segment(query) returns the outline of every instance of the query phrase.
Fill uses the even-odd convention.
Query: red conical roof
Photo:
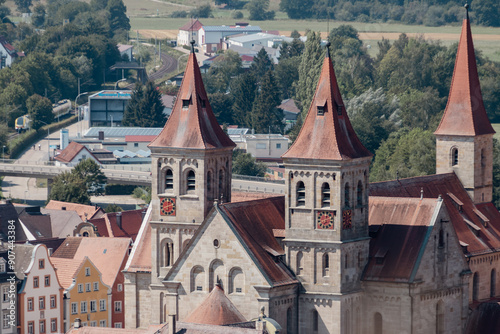
[[[327,52],[322,69],[314,97],[309,110],[299,134],[295,141],[288,151],[281,158],[296,158],[330,160],[344,160],[372,156],[372,155],[363,145],[354,131],[347,115],[346,110],[337,83],[333,65]],[[318,108],[323,108],[323,115]]]
[[[462,30],[458,48],[453,76],[447,104],[444,114],[438,127],[434,134],[438,135],[451,135],[472,136],[495,133],[487,116],[483,102],[477,68],[472,36],[468,14],[463,23]]]
[[[147,147],[164,147],[198,149],[213,149],[236,146],[230,138],[223,131],[217,121],[213,113],[206,94],[199,67],[194,53],[190,53],[184,76],[178,95],[170,116],[162,131]]]
[[[224,325],[245,322],[247,321],[234,305],[227,297],[221,287],[217,284],[212,291],[198,307],[186,318],[185,322],[215,325]]]

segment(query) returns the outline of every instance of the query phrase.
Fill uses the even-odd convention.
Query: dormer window
[[[317,115],[324,115],[324,112],[325,106],[317,106]]]
[[[191,98],[189,99],[183,99],[182,102],[182,107],[184,108],[188,108],[190,104],[192,104]]]

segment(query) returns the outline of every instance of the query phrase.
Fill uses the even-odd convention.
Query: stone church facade
[[[190,55],[181,89],[171,115],[162,132],[149,144],[152,154],[152,200],[125,269],[125,328],[141,328],[166,322],[170,314],[183,322],[217,284],[247,320],[255,318],[261,308],[280,325],[283,333],[423,333],[461,333],[465,327],[470,305],[500,296],[496,291],[500,243],[500,215],[491,203],[492,185],[492,129],[483,107],[463,101],[479,86],[468,17],[464,22],[447,109],[437,130],[437,175],[369,184],[369,167],[372,155],[362,144],[351,126],[336,80],[328,49],[313,101],[296,141],[282,157],[285,165],[286,196],[241,200],[231,189],[231,161],[234,144],[218,125],[207,98],[195,54]]]

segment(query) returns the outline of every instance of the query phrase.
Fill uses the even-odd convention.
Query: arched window
[[[383,334],[383,321],[382,316],[381,314],[377,312],[374,316],[374,334]]]
[[[220,284],[222,288],[224,288],[223,284],[223,280],[225,276],[224,265],[222,261],[217,259],[218,260],[214,260],[210,266],[209,275],[209,291],[213,291],[212,290],[215,286],[216,283]]]
[[[296,256],[296,274],[299,275],[301,274],[302,269],[302,265],[303,253],[300,251],[299,251]]]
[[[358,182],[357,191],[357,206],[362,206],[363,204],[363,186],[361,181]]]
[[[186,182],[187,186],[187,193],[192,193],[194,192],[196,188],[196,184],[195,173],[193,170],[190,170],[187,174],[187,178]]]
[[[243,293],[244,281],[244,277],[243,272],[240,268],[236,267],[236,268],[231,269],[229,276],[229,293]]]
[[[191,271],[191,292],[198,291],[203,291],[204,279],[205,275],[204,269],[200,266],[195,266]]]
[[[436,334],[441,334],[445,333],[445,322],[444,315],[445,317],[444,309],[444,305],[443,301],[439,301],[436,305]]]
[[[495,297],[496,295],[496,270],[494,269],[491,270],[490,285],[490,295],[491,297]]]
[[[296,185],[296,206],[305,206],[305,195],[306,195],[304,183],[302,181],[298,181]]]
[[[330,187],[328,183],[323,183],[321,193],[321,207],[330,207]]]
[[[452,150],[451,155],[452,162],[452,166],[454,166],[458,165],[458,160],[459,162],[458,155],[458,148],[454,147]]]
[[[219,199],[222,199],[224,191],[224,170],[222,169],[220,169],[219,172],[218,190],[219,191],[218,195]]]
[[[349,196],[350,198],[350,192],[349,183],[346,183],[344,189],[344,206],[348,208],[350,207],[350,201]]]
[[[211,200],[213,199],[213,195],[212,190],[213,190],[212,183],[213,182],[212,177],[212,173],[213,172],[209,171],[207,173],[207,196],[209,200]]]
[[[165,192],[172,191],[173,191],[173,173],[171,169],[167,169],[165,173]]]
[[[319,328],[319,315],[317,311],[315,310],[313,310],[312,313],[312,327],[314,332],[317,332]]]
[[[473,290],[472,295],[473,301],[475,301],[479,300],[479,275],[477,271],[473,276]]]
[[[328,277],[329,275],[329,268],[330,270],[329,263],[329,255],[328,253],[324,253],[322,257],[322,267],[323,277]]]
[[[89,233],[87,232],[83,232],[83,237],[89,237]]]
[[[161,242],[162,247],[162,251],[160,261],[161,267],[171,267],[174,261],[174,247],[173,243],[171,239],[166,239]]]
[[[293,332],[293,324],[292,311],[292,307],[289,307],[287,310],[286,319],[287,329],[286,327],[287,333],[288,334],[292,334]]]

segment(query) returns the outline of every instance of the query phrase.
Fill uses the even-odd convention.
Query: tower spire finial
[[[195,53],[194,48],[195,40],[194,39],[190,41],[191,47],[191,53]]]
[[[326,46],[326,58],[330,58],[330,52],[329,48],[331,44],[330,41],[327,41]]]
[[[469,4],[466,2],[464,6],[464,7],[466,10],[466,19],[469,20]]]

